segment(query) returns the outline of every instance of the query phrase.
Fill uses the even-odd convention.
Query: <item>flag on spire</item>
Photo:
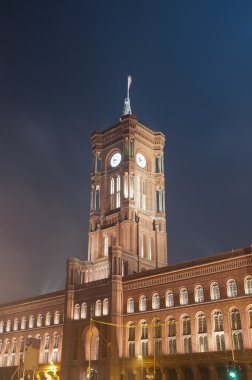
[[[128,75],[128,92],[131,85],[132,81],[132,76],[130,75]]]

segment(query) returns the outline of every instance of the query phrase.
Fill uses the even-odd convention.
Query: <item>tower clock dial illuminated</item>
[[[110,159],[110,163],[111,167],[115,168],[116,167],[120,164],[121,160],[121,155],[118,151],[117,153],[114,153]]]
[[[143,154],[139,153],[137,153],[136,158],[137,165],[142,168],[145,168],[146,166],[146,160]]]

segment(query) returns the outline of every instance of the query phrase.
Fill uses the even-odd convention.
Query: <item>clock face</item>
[[[110,159],[110,164],[112,168],[113,166],[113,168],[118,166],[120,164],[121,160],[121,155],[118,151],[117,153],[113,154],[111,158]]]
[[[137,165],[142,168],[145,168],[146,166],[146,160],[144,156],[142,155],[144,154],[138,153],[137,152],[136,159]]]

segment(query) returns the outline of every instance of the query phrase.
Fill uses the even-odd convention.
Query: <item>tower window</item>
[[[146,199],[147,189],[147,185],[146,180],[143,180],[142,185],[142,209],[145,210],[146,210]]]
[[[160,158],[159,157],[155,157],[155,172],[158,173],[160,172]]]
[[[144,237],[143,233],[140,237],[140,257],[143,258],[144,256]]]
[[[137,188],[136,192],[137,190],[136,206],[138,208],[142,207],[141,206],[140,204],[141,190],[141,180],[139,175],[137,178]]]
[[[119,208],[120,206],[120,186],[121,188],[120,181],[120,176],[118,175],[116,179],[116,208]]]
[[[105,236],[104,239],[104,256],[108,256],[108,236]]]
[[[130,174],[129,183],[129,193],[130,199],[134,199],[134,175],[132,174]]]
[[[152,260],[152,239],[150,236],[148,239],[148,260]]]
[[[95,210],[98,211],[100,210],[100,187],[98,186],[96,187],[95,196]]]
[[[124,198],[127,199],[129,195],[129,178],[128,173],[125,173],[124,176]]]
[[[156,211],[157,213],[162,212],[162,203],[161,192],[160,190],[156,190]]]
[[[134,157],[134,140],[132,139],[130,139],[130,144],[129,148],[131,149],[129,149],[130,157]]]
[[[111,178],[110,183],[110,207],[112,211],[115,207],[113,206],[115,206],[114,199],[115,187],[114,178]]]

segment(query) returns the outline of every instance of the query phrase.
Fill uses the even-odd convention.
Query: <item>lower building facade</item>
[[[88,378],[101,379],[111,379],[140,380],[151,378],[159,380],[197,380],[228,379],[230,369],[235,367],[238,379],[252,379],[252,248],[247,248],[229,252],[186,263],[149,270],[127,276],[115,275],[111,274],[106,278],[86,283],[79,281],[80,276],[72,276],[67,273],[66,290],[0,306],[0,379],[9,379],[16,370],[13,379],[18,378],[18,365],[25,356],[26,339],[30,337],[40,339],[39,367],[35,374],[35,379],[83,380]],[[69,259],[67,265],[67,271],[73,272],[73,261],[78,272],[78,259]],[[32,378],[33,374],[27,370],[24,379]]]

